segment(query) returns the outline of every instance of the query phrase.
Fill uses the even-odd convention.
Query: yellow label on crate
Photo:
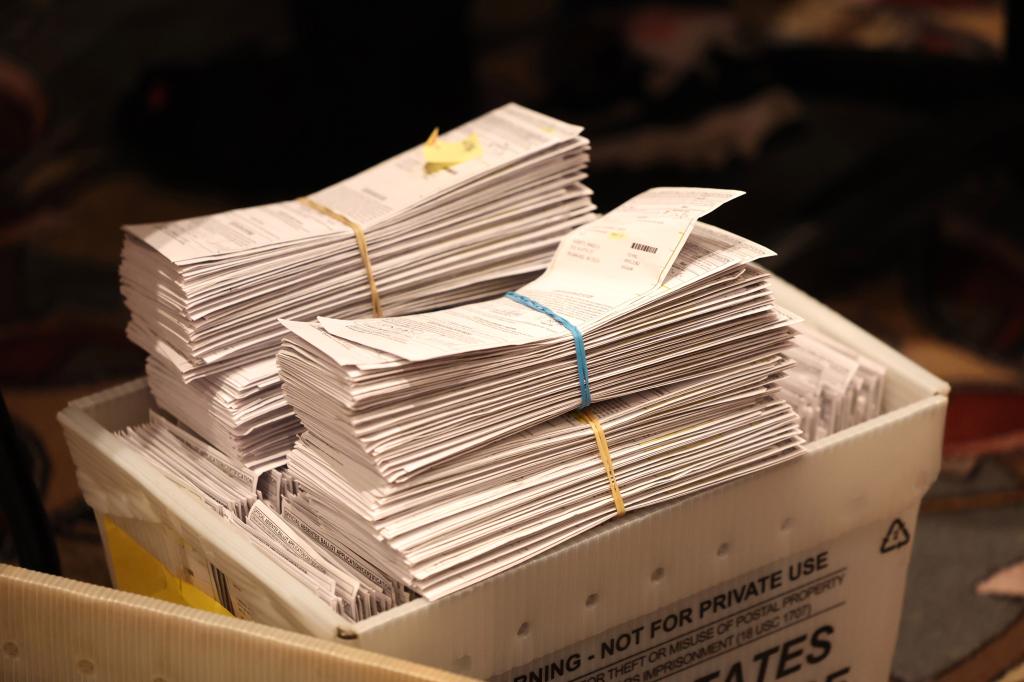
[[[123,590],[223,615],[231,615],[218,601],[190,583],[179,578],[170,571],[157,559],[140,545],[111,519],[105,516],[103,520],[108,556],[117,587]]]

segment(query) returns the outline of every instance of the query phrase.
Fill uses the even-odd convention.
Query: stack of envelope
[[[282,397],[272,357],[284,332],[277,318],[312,319],[320,313],[348,318],[422,311],[487,298],[519,285],[543,268],[563,235],[594,217],[590,190],[582,184],[589,159],[589,142],[580,135],[582,129],[511,103],[305,198],[173,222],[127,226],[120,271],[122,294],[131,313],[127,336],[156,358],[147,366],[156,401],[200,434],[242,461],[281,460],[299,425]]]
[[[616,516],[618,509],[610,493],[608,474],[598,453],[592,428],[573,415],[563,416],[452,459],[404,483],[386,484],[355,462],[341,459],[311,433],[303,434],[291,456],[290,470],[302,490],[298,495],[285,495],[281,506],[284,519],[317,543],[341,547],[430,599],[439,598],[511,567]],[[768,354],[692,381],[643,392],[595,405],[591,413],[601,422],[624,512],[629,512],[695,492],[791,459],[802,453],[798,422],[788,405],[776,398],[774,384],[786,369],[787,361],[777,354]]]
[[[251,538],[255,545],[283,567],[295,578],[310,589],[338,613],[354,621],[375,615],[411,599],[415,596],[403,586],[377,573],[355,571],[345,564],[334,560],[324,549],[316,545],[288,524],[268,505],[258,500],[250,508],[242,524],[230,516],[231,521]]]
[[[287,397],[306,427],[336,451],[362,461],[393,483],[470,449],[579,407],[586,392],[595,402],[690,379],[765,350],[779,351],[789,344],[791,318],[775,306],[765,273],[746,267],[752,260],[772,254],[769,250],[718,228],[696,223],[696,218],[738,194],[734,192],[666,188],[645,192],[596,221],[578,228],[562,242],[545,274],[517,292],[547,307],[580,330],[585,353],[584,363],[567,328],[547,314],[507,297],[420,315],[384,319],[344,320],[321,317],[318,323],[284,322],[291,331],[277,357]],[[585,384],[578,379],[584,368],[589,377]]]
[[[294,492],[290,473],[274,469],[242,466],[158,412],[151,412],[149,422],[126,428],[118,434],[173,482],[197,496],[239,532],[250,538],[252,543],[343,616],[353,620],[365,618],[407,601],[415,595],[396,581],[386,581],[378,575],[357,570],[341,562],[284,521],[279,514],[284,493]],[[205,567],[201,561],[196,566]]]
[[[794,346],[786,353],[795,363],[793,369],[780,383],[781,397],[791,404],[800,419],[801,427],[808,441],[817,440],[877,416],[881,413],[886,371],[883,366],[861,355],[852,349],[806,325],[800,325],[794,339]]]
[[[147,358],[146,371],[149,385],[161,408],[201,431],[204,438],[221,451],[250,466],[275,463],[280,466],[280,454],[290,448],[300,427],[298,420],[284,398],[273,358],[223,372],[217,381],[202,380],[186,383],[173,365],[156,355]]]
[[[171,480],[195,493],[214,509],[222,509],[243,520],[254,502],[266,496],[270,492],[261,485],[261,474],[268,471],[268,467],[249,467],[240,464],[203,441],[191,432],[156,412],[151,412],[149,422],[127,428],[118,433]],[[280,505],[280,488],[272,494],[271,504]]]
[[[775,306],[764,272],[750,264],[771,251],[697,219],[739,193],[717,190],[662,188],[644,193],[600,219],[578,228],[562,241],[545,274],[508,297],[427,314],[367,320],[319,319],[317,323],[292,322],[277,358],[287,397],[307,430],[291,453],[289,470],[297,485],[283,494],[281,517],[320,548],[329,547],[337,565],[358,566],[434,599],[507,569],[617,515],[683,496],[786,461],[803,453],[797,416],[779,396],[778,384],[793,361],[784,356],[791,343],[793,318]]]

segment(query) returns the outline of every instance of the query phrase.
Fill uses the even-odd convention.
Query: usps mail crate
[[[226,524],[198,498],[169,481],[113,432],[145,420],[152,402],[142,379],[72,402],[59,416],[78,470],[80,489],[98,516],[112,521],[175,575],[229,604],[236,616],[479,677],[531,681],[649,682],[668,678],[706,682],[793,679],[877,681],[889,678],[920,501],[939,471],[948,385],[796,288],[777,280],[774,287],[779,302],[815,327],[884,365],[888,370],[883,415],[812,444],[804,458],[680,501],[627,515],[487,581],[434,602],[419,599],[355,624],[347,623]]]

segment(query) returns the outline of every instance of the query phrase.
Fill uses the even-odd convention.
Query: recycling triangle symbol
[[[910,534],[902,520],[898,518],[891,523],[885,536],[882,541],[880,552],[884,554],[902,547],[908,544],[910,540]]]

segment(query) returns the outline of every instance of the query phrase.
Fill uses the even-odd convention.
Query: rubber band
[[[608,444],[602,427],[598,418],[588,409],[576,413],[577,419],[591,427],[608,480],[611,494],[615,506],[617,517],[625,514],[625,506],[615,478],[614,469]]]
[[[354,234],[363,263],[367,277],[370,292],[371,302],[374,318],[383,316],[378,292],[372,268],[365,235],[361,227],[353,221],[308,197],[301,197],[297,201],[349,227]]]
[[[577,409],[585,409],[592,403],[589,382],[589,375],[582,332],[569,321],[541,303],[519,293],[510,291],[505,293],[505,296],[532,309],[545,314],[565,327],[572,335],[575,349],[580,397],[580,404]]]

